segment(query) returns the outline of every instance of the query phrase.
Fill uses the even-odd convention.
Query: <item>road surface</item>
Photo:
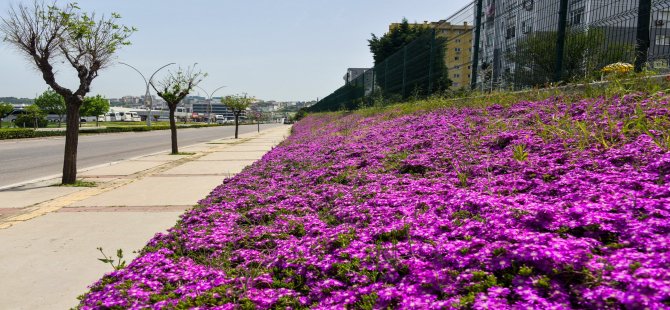
[[[0,188],[11,185],[62,173],[64,145],[64,137],[49,138],[8,140],[0,140]],[[81,135],[79,139],[78,154],[78,169],[83,169],[107,163],[128,159],[148,154],[164,151],[169,152],[171,147],[170,130],[160,130],[156,131],[86,135]],[[178,129],[178,140],[180,148],[190,145],[227,137],[232,137],[234,133],[234,126],[186,129]],[[240,126],[240,134],[258,130],[256,125]],[[286,126],[281,124],[263,124],[261,129],[279,126]]]

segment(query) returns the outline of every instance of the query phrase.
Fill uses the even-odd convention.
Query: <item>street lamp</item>
[[[207,116],[208,118],[208,124],[211,124],[211,118],[212,106],[211,99],[215,92],[227,86],[224,85],[217,88],[213,91],[212,90],[211,94],[201,87],[196,85],[196,87],[203,91],[207,96],[208,110]]]
[[[159,71],[168,66],[176,64],[174,63],[170,63],[163,66],[158,69],[150,76],[149,80],[148,81],[145,77],[139,70],[132,66],[128,64],[123,62],[118,62],[131,68],[141,75],[140,76],[144,79],[144,80],[146,84],[145,101],[145,106],[149,101],[147,116],[147,126],[151,126],[151,120],[152,116],[151,114],[153,101],[150,96],[150,84],[153,78]]]

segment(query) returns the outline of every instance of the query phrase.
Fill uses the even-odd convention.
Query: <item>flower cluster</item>
[[[605,66],[601,71],[604,73],[611,73],[624,74],[633,71],[634,67],[632,64],[626,63],[618,62]]]
[[[670,126],[668,98],[661,94],[567,101],[560,98],[484,108],[448,108],[406,115],[390,112],[370,116],[334,114],[310,116],[295,124],[291,137],[237,176],[227,179],[165,234],[157,234],[131,264],[100,279],[82,299],[79,309],[112,308],[313,309],[436,309],[463,308],[486,309],[537,308],[545,309],[602,308],[656,309],[670,307],[670,154],[667,143]]]

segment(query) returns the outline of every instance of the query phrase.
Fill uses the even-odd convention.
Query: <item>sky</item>
[[[352,67],[372,67],[373,60],[367,42],[373,33],[379,36],[388,31],[388,25],[405,17],[411,22],[436,21],[445,19],[466,5],[471,0],[174,0],[77,0],[83,11],[99,14],[119,13],[122,17],[120,24],[137,27],[138,31],[131,36],[132,45],[123,48],[116,54],[116,62],[125,62],[139,69],[147,78],[159,67],[172,62],[178,64],[167,68],[187,67],[194,64],[209,75],[199,84],[207,93],[226,85],[213,96],[245,93],[262,100],[293,101],[309,101],[324,97],[343,85],[346,69]],[[18,97],[33,98],[48,88],[41,75],[25,57],[5,42],[0,41],[0,97]],[[145,85],[140,75],[128,67],[116,64],[99,73],[92,85],[91,95],[99,94],[109,98],[117,98],[128,95],[144,95]],[[66,87],[77,88],[76,75],[65,66],[57,66],[57,79]],[[0,0],[0,16],[6,16],[10,5],[21,3],[31,4],[33,0]],[[192,95],[205,95],[205,91],[195,90]],[[158,79],[168,71],[164,70],[157,74]],[[68,2],[57,0],[62,5]]]

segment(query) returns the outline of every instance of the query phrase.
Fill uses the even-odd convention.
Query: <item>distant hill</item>
[[[3,102],[13,104],[31,104],[35,101],[32,99],[26,98],[6,97],[0,97],[0,102]]]

